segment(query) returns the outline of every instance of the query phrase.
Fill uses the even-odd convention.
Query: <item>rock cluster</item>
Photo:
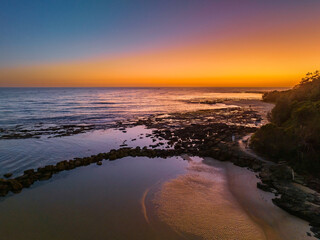
[[[163,145],[163,143],[157,143],[150,145],[151,149],[138,147],[134,148],[130,148],[126,147],[95,155],[89,157],[79,158],[59,162],[55,165],[49,165],[36,169],[25,170],[23,175],[12,179],[10,174],[5,175],[6,179],[0,179],[0,196],[4,196],[11,192],[16,193],[20,192],[23,188],[28,188],[35,182],[50,179],[53,175],[65,170],[69,170],[94,163],[100,166],[103,160],[107,160],[111,161],[128,156],[145,156],[150,158],[159,157],[163,158],[185,154],[204,157],[212,157],[221,161],[229,161],[240,167],[247,167],[258,173],[261,180],[256,186],[265,191],[273,192],[282,197],[273,199],[274,203],[290,213],[310,222],[313,231],[319,239],[320,237],[320,196],[317,192],[312,193],[303,191],[292,183],[292,174],[291,169],[284,164],[267,164],[257,159],[242,152],[235,141],[250,133],[256,131],[256,128],[248,125],[261,118],[255,111],[236,108],[227,110],[204,110],[192,112],[153,116],[125,124],[121,122],[117,123],[115,127],[121,131],[125,132],[126,127],[141,125],[156,129],[152,135],[146,136],[152,138],[154,143],[156,138],[159,140],[166,140],[168,144],[167,149],[155,149]],[[56,136],[65,136],[79,133],[89,129],[84,128],[80,128],[78,133],[73,127],[66,127],[65,132],[61,132]],[[124,141],[123,146],[127,146]]]
[[[18,193],[24,188],[30,187],[34,182],[39,181],[46,180],[50,179],[53,175],[65,170],[69,170],[73,169],[77,167],[84,166],[94,163],[98,165],[102,165],[102,160],[108,160],[112,161],[121,158],[129,156],[135,157],[138,156],[145,156],[150,158],[159,157],[164,158],[181,154],[181,151],[173,150],[150,149],[137,147],[138,148],[122,148],[115,150],[114,149],[106,153],[102,153],[88,157],[81,158],[77,158],[70,160],[61,161],[54,165],[49,165],[36,169],[31,169],[24,171],[24,175],[11,179],[0,179],[0,196],[6,196],[9,192]]]
[[[128,127],[140,125],[144,125],[151,128],[157,128],[168,124],[172,126],[174,125],[189,124],[195,122],[199,124],[207,122],[224,123],[230,124],[245,125],[251,124],[252,126],[257,121],[261,121],[261,116],[257,111],[250,109],[246,109],[238,107],[231,108],[231,107],[220,109],[213,109],[185,112],[171,113],[167,115],[160,115],[162,114],[153,115],[136,120],[137,119],[129,119],[115,124],[111,123],[98,124],[94,125],[77,124],[69,124],[57,126],[47,126],[40,124],[31,129],[20,125],[10,128],[4,129],[0,128],[0,139],[15,139],[38,138],[42,136],[59,137],[69,136],[82,133],[93,130],[112,128],[116,128],[124,132],[125,127]]]
[[[0,131],[0,139],[18,139],[35,138],[39,138],[43,135],[49,135],[53,137],[58,137],[69,136],[81,133],[83,133],[90,130],[97,129],[101,128],[101,126],[86,125],[74,125],[68,124],[70,125],[53,126],[45,128],[45,127],[38,128],[34,129],[24,129],[20,126],[19,125],[15,128],[7,129],[2,129],[2,131]]]
[[[304,191],[303,186],[294,182],[293,179],[291,168],[284,164],[276,164],[272,165],[264,165],[259,175],[261,182],[257,184],[257,187],[265,191],[277,193],[275,194],[281,197],[277,198],[273,198],[273,203],[288,212],[309,222],[312,227],[311,229],[315,234],[316,237],[320,238],[320,194],[314,191]]]
[[[232,144],[232,136],[239,138],[255,130],[255,128],[244,126],[234,124],[234,123],[247,122],[253,117],[259,117],[255,111],[246,111],[236,108],[237,109],[211,110],[204,110],[192,112],[170,114],[169,117],[165,116],[157,116],[149,117],[144,120],[140,120],[126,124],[118,123],[117,128],[122,131],[126,131],[125,126],[133,126],[141,124],[158,129],[153,131],[153,138],[166,139],[173,149],[156,149],[156,147],[162,146],[163,143],[152,145],[152,149],[142,148],[121,148],[117,150],[112,150],[107,153],[102,153],[88,157],[71,159],[59,162],[55,165],[49,165],[36,169],[26,170],[22,176],[11,179],[0,179],[0,196],[4,196],[11,192],[17,193],[30,186],[36,181],[46,180],[51,178],[53,174],[66,170],[70,170],[81,166],[85,166],[94,163],[98,165],[102,164],[102,160],[107,159],[111,161],[128,156],[166,157],[171,156],[177,156],[183,153],[200,156],[210,156],[222,160],[231,160],[240,166],[248,166],[252,164],[252,160],[239,155],[239,151],[235,152],[234,142]],[[59,128],[52,127],[42,131],[46,134],[51,131],[59,136],[65,136],[79,133],[93,128],[89,126],[66,125]],[[234,119],[233,124],[227,123],[221,123],[221,115],[225,119]],[[12,176],[8,173],[5,177],[9,178]],[[38,132],[34,135],[42,134],[42,132]],[[173,128],[172,123],[175,125]]]

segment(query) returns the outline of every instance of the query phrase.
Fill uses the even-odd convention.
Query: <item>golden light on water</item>
[[[218,171],[207,166],[202,166],[197,164],[192,167],[190,172],[164,184],[154,201],[158,207],[157,211],[160,219],[165,222],[174,229],[179,232],[183,232],[209,240],[226,240],[230,239],[247,240],[266,240],[265,235],[261,228],[253,221],[248,216],[237,203],[233,198],[232,194],[227,191],[225,179],[223,179],[223,173],[219,173]]]

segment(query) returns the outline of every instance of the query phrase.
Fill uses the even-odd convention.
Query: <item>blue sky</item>
[[[78,0],[74,1],[66,0],[34,0],[30,1],[24,0],[2,0],[0,11],[0,64],[4,66],[45,61],[47,62],[92,57],[99,55],[109,55],[149,48],[156,48],[162,45],[171,44],[175,42],[181,42],[197,34],[222,28],[231,21],[236,21],[238,17],[243,18],[261,14],[271,14],[280,10],[284,13],[294,8],[303,10],[308,4],[313,5],[316,1],[312,0],[304,1],[229,1],[189,0],[139,1],[130,0],[102,1],[94,0],[90,1]]]

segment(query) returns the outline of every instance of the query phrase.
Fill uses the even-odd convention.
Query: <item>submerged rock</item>
[[[42,174],[41,174],[38,179],[41,181],[50,179],[52,176],[52,172],[46,172]]]
[[[0,196],[4,196],[8,194],[10,188],[7,180],[1,179],[0,180]]]
[[[21,191],[23,187],[21,183],[15,179],[10,179],[7,181],[10,188],[10,192],[11,190],[12,192],[17,193]]]
[[[14,174],[10,173],[7,173],[5,174],[4,175],[5,178],[9,178]]]

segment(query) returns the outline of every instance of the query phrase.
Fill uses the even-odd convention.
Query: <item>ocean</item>
[[[15,174],[20,174],[26,169],[39,167],[59,161],[76,157],[82,157],[107,151],[118,147],[128,138],[134,138],[133,130],[128,130],[127,134],[111,129],[116,122],[139,118],[154,114],[162,114],[174,112],[184,112],[205,109],[226,108],[225,104],[221,103],[209,104],[202,104],[208,100],[239,99],[261,99],[262,92],[272,90],[269,88],[0,88],[0,176],[8,172]],[[89,130],[77,135],[52,138],[51,132],[45,130],[62,128],[65,126],[90,126]],[[35,138],[25,138],[19,139],[15,137],[1,138],[5,135],[23,134],[30,131],[45,131]],[[139,140],[133,144],[140,145]]]
[[[181,111],[190,111],[201,109],[217,108],[219,105],[190,104],[191,100],[208,99],[261,99],[261,92],[272,90],[272,88],[0,88],[0,128],[8,128],[22,125],[24,127],[35,127],[40,124],[51,124],[55,125],[64,124],[101,124],[113,122],[119,120],[151,114]]]
[[[274,205],[271,200],[273,196],[256,188],[257,180],[255,173],[227,162],[220,162],[195,156],[175,156],[167,158],[126,157],[112,161],[102,161],[102,166],[92,164],[56,174],[46,181],[37,181],[17,194],[10,193],[6,196],[0,198],[0,238],[20,240],[29,239],[67,240],[72,239],[121,239],[239,239],[243,240],[272,239],[294,240],[311,239],[305,234],[309,229],[308,223],[290,215]],[[208,109],[224,109],[225,114],[238,105],[226,105],[222,100],[260,100],[264,91],[274,90],[269,88],[0,88],[0,179],[6,173],[13,173],[13,178],[22,175],[26,169],[34,169],[78,157],[85,157],[119,148],[124,145],[128,147],[149,147],[157,144],[158,148],[169,147],[168,141],[159,137],[155,139],[153,129],[142,125],[127,127],[119,127],[119,122],[128,122],[159,114],[163,116],[173,112],[189,112]],[[70,128],[83,130],[75,134],[59,134]],[[196,117],[189,122],[199,121]]]

